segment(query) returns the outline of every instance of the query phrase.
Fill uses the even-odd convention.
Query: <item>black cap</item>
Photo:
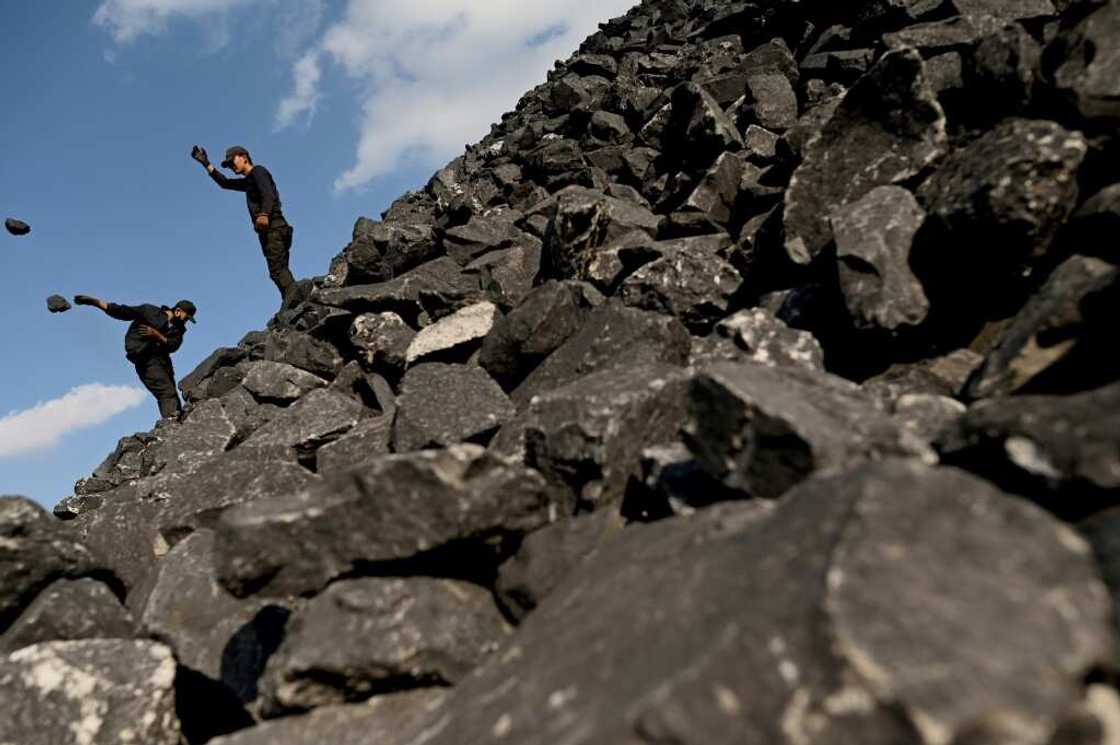
[[[194,317],[196,313],[196,307],[190,300],[181,300],[173,306],[173,309],[181,309],[188,314],[188,320],[193,323],[197,323]]]
[[[226,150],[224,159],[221,164],[221,166],[228,169],[232,167],[232,160],[234,156],[239,154],[249,158],[250,156],[248,150],[241,146],[231,146]]]

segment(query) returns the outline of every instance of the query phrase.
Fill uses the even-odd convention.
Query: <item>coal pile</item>
[[[0,742],[454,745],[825,743],[1116,743],[1120,519],[1120,374],[1113,351],[1120,285],[1114,226],[1119,225],[1120,0],[650,1],[605,24],[476,144],[376,219],[358,218],[350,241],[303,300],[182,378],[188,415],[127,438],[49,514],[18,497],[0,499],[0,690],[12,716],[0,718]]]

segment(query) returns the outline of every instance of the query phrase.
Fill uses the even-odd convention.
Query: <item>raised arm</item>
[[[79,294],[74,297],[75,304],[80,305],[89,305],[98,308],[111,317],[118,320],[129,321],[137,320],[142,317],[142,312],[140,306],[131,306],[114,303],[109,303],[95,297]]]
[[[229,179],[210,163],[205,149],[196,145],[192,148],[191,157],[201,164],[208,173],[214,182],[224,189],[242,192],[247,191],[250,183],[248,179],[244,178],[238,179]]]

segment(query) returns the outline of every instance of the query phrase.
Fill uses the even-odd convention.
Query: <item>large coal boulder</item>
[[[929,85],[922,60],[917,51],[903,50],[888,52],[849,90],[817,136],[808,142],[802,163],[792,176],[785,200],[786,253],[795,264],[809,264],[833,238],[828,219],[833,210],[860,199],[879,186],[896,184],[917,175],[946,151],[945,115]]]
[[[224,685],[242,702],[248,703],[257,698],[259,678],[269,657],[280,644],[290,612],[289,604],[257,599],[236,599],[216,581],[213,556],[214,534],[209,530],[200,530],[181,541],[161,560],[139,593],[144,598],[132,603],[139,608],[137,627],[143,635],[160,640],[172,648],[179,664]]]
[[[159,560],[179,541],[196,530],[212,527],[222,511],[231,505],[276,496],[305,488],[317,480],[316,476],[292,461],[274,461],[249,458],[235,450],[208,461],[196,463],[190,469],[164,473],[121,487],[106,496],[98,508],[83,512],[74,521],[73,527],[101,565],[107,567],[131,590],[140,586]]]
[[[862,198],[839,209],[832,214],[831,223],[836,242],[839,285],[853,323],[860,328],[893,331],[903,326],[913,326],[922,322],[928,313],[929,303],[921,283],[911,270],[910,255],[914,238],[925,221],[925,213],[911,193],[900,187],[883,185],[872,190]]]
[[[371,221],[363,218],[358,220],[354,229],[353,240],[343,252],[348,266],[347,283],[352,284],[390,280],[426,261],[436,258],[440,253],[432,226],[428,224]]]
[[[314,593],[336,577],[362,569],[416,559],[441,548],[469,545],[522,534],[545,525],[556,516],[560,498],[539,473],[488,454],[481,446],[465,444],[443,450],[386,456],[372,460],[328,480],[323,486],[228,510],[222,517],[218,531],[219,577],[228,589],[240,596],[258,593],[281,595]],[[474,570],[453,557],[427,571],[454,577]]]
[[[825,373],[791,367],[781,369],[750,362],[716,364],[700,372],[691,382],[688,424],[686,430],[689,446],[708,472],[730,487],[758,497],[774,498],[816,472],[842,468],[858,462],[892,456],[908,456],[929,462],[937,459],[932,449],[882,410],[875,399],[848,381]]]
[[[291,365],[329,380],[333,378],[343,364],[341,357],[331,345],[314,337],[309,334],[289,329],[270,330],[265,340],[263,352],[264,359]]]
[[[371,369],[396,374],[404,369],[408,348],[417,333],[396,313],[386,311],[379,313],[365,313],[354,318],[349,331],[350,342],[358,352],[363,362]]]
[[[248,351],[240,347],[222,347],[215,350],[189,373],[181,378],[178,385],[185,399],[189,402],[199,401],[205,398],[221,395],[229,391],[213,389],[213,380],[222,371],[235,366],[248,356]]]
[[[626,305],[677,317],[693,333],[706,333],[714,323],[727,314],[735,294],[742,283],[742,277],[734,267],[718,254],[696,250],[688,244],[681,245],[673,240],[650,245],[650,250],[656,258],[638,269],[623,281],[619,289],[619,296]]]
[[[944,271],[957,275],[954,262],[959,258],[969,262],[973,274],[1008,276],[1047,252],[1058,227],[1073,212],[1078,194],[1077,173],[1089,147],[1083,135],[1046,120],[1008,119],[961,150],[950,155],[932,177],[917,191],[938,237],[947,243],[939,249],[931,245],[929,250],[941,253]]]
[[[387,414],[368,418],[360,422],[344,435],[337,440],[319,448],[316,453],[316,472],[325,475],[334,474],[368,459],[389,453],[391,444],[393,415]]]
[[[888,460],[800,485],[773,511],[746,504],[700,511],[697,515],[630,529],[604,547],[539,605],[517,630],[508,650],[460,685],[428,717],[382,741],[394,745],[412,742],[423,732],[432,745],[456,743],[655,742],[705,743],[778,742],[968,742],[969,735],[999,722],[1020,734],[1017,742],[1045,742],[1082,695],[1085,674],[1112,657],[1116,642],[1110,604],[1086,542],[1042,511],[960,471]]]
[[[730,346],[731,350],[716,355],[715,359],[726,361],[748,359],[758,363],[776,366],[799,366],[814,370],[823,370],[823,351],[819,342],[809,332],[792,328],[780,320],[771,312],[763,308],[752,308],[727,316],[716,325],[714,333],[718,341]],[[697,360],[695,350],[698,345],[694,344],[693,366],[702,366],[704,360]]]
[[[1066,29],[1045,51],[1043,59],[1043,71],[1048,81],[1085,126],[1106,132],[1114,129],[1120,120],[1120,53],[1120,4],[1114,0],[1095,3],[1100,6],[1071,28]]]
[[[1097,389],[1072,395],[1025,395],[983,400],[972,405],[957,427],[944,437],[939,447],[946,462],[958,464],[986,477],[1009,491],[1030,496],[1063,516],[1079,518],[1115,503],[1120,492],[1120,382]]]
[[[624,307],[616,302],[608,302],[592,310],[581,328],[534,369],[510,395],[517,407],[522,408],[536,395],[558,387],[590,373],[623,362],[653,361],[681,365],[687,364],[691,341],[687,330],[677,319],[657,313]]]
[[[427,363],[411,368],[402,379],[392,437],[393,449],[399,453],[430,447],[446,447],[459,442],[485,439],[517,413],[508,396],[483,369],[474,366]]]
[[[447,257],[441,257],[420,265],[400,276],[383,282],[342,287],[327,287],[316,289],[310,297],[314,302],[359,313],[391,311],[400,315],[405,322],[414,327],[421,325],[420,321],[445,315],[478,300],[483,299],[477,275],[465,273],[455,261]]]
[[[134,635],[134,622],[132,616],[121,604],[119,599],[108,586],[98,580],[84,578],[75,580],[59,579],[40,592],[35,599],[0,637],[0,655],[41,642],[104,638],[131,639]]]
[[[246,367],[246,374],[240,384],[259,401],[264,402],[287,404],[299,399],[310,391],[327,386],[327,382],[320,377],[286,363],[264,360],[252,362]]]
[[[551,280],[531,292],[522,303],[507,315],[497,320],[483,341],[478,363],[507,390],[513,388],[537,365],[581,328],[591,309],[604,302],[602,295],[589,284],[576,281],[559,281]]]
[[[528,535],[514,555],[501,565],[495,587],[495,597],[506,613],[519,623],[587,557],[621,531],[622,521],[617,512],[600,510],[591,513],[556,522]]]
[[[627,234],[637,231],[652,237],[656,235],[659,224],[658,217],[644,206],[610,196],[596,190],[574,186],[560,191],[547,205],[543,205],[535,211],[550,218],[544,240],[542,260],[548,277],[558,279],[584,279],[588,266],[603,247]]]
[[[102,565],[95,559],[94,555],[67,526],[57,521],[40,506],[22,497],[4,496],[0,498],[0,632],[4,631],[25,607],[33,601],[39,592],[58,579],[82,577],[97,573]]]
[[[478,346],[491,329],[499,316],[498,307],[489,302],[482,302],[461,309],[455,313],[424,328],[411,340],[406,351],[406,365],[412,365],[422,361],[445,360],[452,356],[465,357]]]
[[[335,745],[367,745],[370,741],[381,742],[427,719],[431,712],[440,705],[447,694],[447,688],[427,688],[388,695],[378,696],[363,704],[324,706],[302,716],[289,716],[265,721],[256,726],[210,741],[212,745],[321,745],[326,742]]]
[[[339,393],[319,389],[310,392],[258,429],[235,450],[244,457],[272,460],[289,460],[303,462],[314,462],[315,451],[320,447],[339,438],[364,418],[366,411],[363,405],[352,398]]]
[[[518,442],[507,442],[506,438],[524,437],[525,461],[557,483],[566,485],[584,506],[597,507],[620,504],[640,470],[641,453],[646,447],[675,440],[686,416],[688,372],[683,368],[660,362],[637,361],[623,363],[582,377],[566,385],[533,398],[524,416],[510,425],[498,447],[516,452]]]
[[[180,723],[176,713],[176,663],[168,647],[152,641],[85,640],[35,644],[0,658],[0,695],[6,703],[7,714],[0,718],[0,742],[28,745],[117,745],[128,741],[155,745],[180,745]]]
[[[509,629],[486,589],[460,581],[418,577],[405,579],[373,578],[337,581],[294,615],[284,641],[270,661],[262,681],[265,713],[275,714],[364,699],[387,690],[457,683],[501,644]]]

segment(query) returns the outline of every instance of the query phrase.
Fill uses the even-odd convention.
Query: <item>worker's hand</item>
[[[152,327],[145,325],[139,325],[138,330],[141,336],[149,338],[156,338],[161,340],[165,337],[161,333]]]
[[[195,145],[191,151],[191,157],[201,164],[205,167],[209,167],[210,163],[205,149]]]
[[[268,215],[261,214],[263,215],[258,215],[255,219],[255,229],[259,232],[265,230],[269,227],[269,219]]]
[[[85,305],[100,306],[101,302],[100,300],[94,297],[82,294],[74,295],[74,303],[77,305]]]

